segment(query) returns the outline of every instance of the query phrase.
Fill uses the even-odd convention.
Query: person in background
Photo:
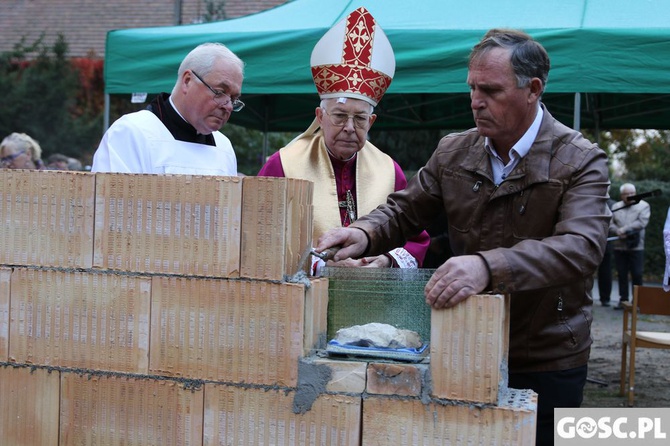
[[[38,142],[28,135],[24,133],[18,133],[14,132],[4,138],[0,144],[0,167],[10,169],[23,169],[40,170],[44,169],[44,164],[41,158],[42,152],[41,148]]]
[[[663,282],[663,288],[666,292],[670,291],[670,208],[668,208],[667,214],[663,229],[664,249],[666,261]]]
[[[551,64],[545,49],[527,34],[516,30],[492,29],[474,47],[469,57],[467,80],[476,128],[445,136],[425,166],[417,172],[405,189],[391,194],[386,203],[346,228],[333,229],[318,240],[317,251],[339,246],[335,259],[375,255],[398,245],[431,224],[445,210],[450,246],[454,255],[436,270],[425,287],[426,303],[434,309],[448,309],[471,296],[487,291],[510,294],[509,388],[532,389],[538,394],[537,445],[553,445],[554,431],[553,411],[558,407],[579,407],[582,402],[591,343],[592,297],[594,274],[604,255],[611,214],[607,206],[609,179],[606,153],[580,133],[555,120],[541,102]]]
[[[619,303],[614,307],[617,311],[623,308],[622,302],[627,302],[633,286],[643,284],[644,249],[645,235],[645,230],[650,218],[650,205],[645,201],[632,198],[636,193],[636,187],[630,183],[623,183],[620,188],[620,201],[614,204],[612,210],[613,215],[611,223],[610,232],[620,237],[614,242],[614,256],[618,279],[619,295]],[[629,287],[629,274],[632,283]]]
[[[385,201],[390,192],[404,188],[408,182],[398,163],[367,140],[368,133],[376,118],[374,110],[391,82],[395,71],[395,58],[389,41],[372,15],[364,8],[359,8],[331,28],[315,45],[311,58],[312,73],[321,101],[315,112],[315,118],[308,130],[271,156],[257,175],[264,176],[298,178],[312,181],[314,185],[314,198],[313,241],[331,228],[349,225]],[[429,235],[424,232],[412,238],[403,246],[378,255],[355,259],[342,259],[336,266],[387,267],[417,268],[421,266],[429,243]],[[323,265],[323,261],[314,259],[313,272]]]
[[[612,286],[612,260],[613,242],[608,241],[607,244],[603,259],[600,264],[597,271],[597,282],[599,298],[601,305],[608,308],[610,305]],[[615,202],[613,199],[607,199],[607,207],[611,210]]]
[[[68,157],[68,170],[76,171],[80,171],[84,170],[84,168],[81,162],[81,161],[76,158],[72,157]]]
[[[232,113],[240,111],[245,105],[240,99],[243,79],[243,62],[224,45],[217,43],[204,43],[192,50],[182,61],[177,72],[177,79],[171,94],[163,93],[154,99],[146,109],[125,115],[113,123],[105,133],[93,159],[92,172],[156,173],[236,176],[237,172],[237,161],[231,142],[219,130],[229,119]]]
[[[46,158],[46,169],[51,170],[69,170],[69,157],[59,153],[55,153]]]

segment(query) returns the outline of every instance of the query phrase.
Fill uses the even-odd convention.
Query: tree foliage
[[[618,147],[617,151],[622,157],[628,176],[632,180],[653,180],[670,181],[670,150],[670,131],[647,131],[642,132],[639,137],[636,144],[626,147]]]
[[[670,163],[670,131],[664,130],[646,130],[621,129],[601,132],[598,139],[599,145],[608,152],[611,160],[612,178],[624,178],[630,181],[649,180],[670,181],[670,171],[667,167]],[[593,140],[593,135],[585,132],[586,136]]]
[[[52,153],[60,153],[78,158],[82,152],[94,150],[101,136],[102,118],[100,107],[90,95],[84,95],[79,70],[67,56],[68,46],[63,35],[59,35],[51,47],[44,45],[42,36],[30,44],[26,44],[25,39],[16,44],[13,50],[0,55],[0,87],[4,93],[3,105],[0,109],[0,133],[3,137],[13,132],[27,133],[39,142],[43,150],[43,158]]]
[[[374,132],[374,125],[370,132],[370,139],[374,145],[394,158],[403,169],[410,176],[419,169],[424,166],[436,148],[440,138],[446,134],[446,132],[435,130],[418,130],[410,132],[404,131],[382,131]]]
[[[263,149],[265,142],[265,134],[259,131],[234,125],[229,122],[220,130],[230,139],[235,151],[238,163],[238,171],[246,175],[255,176],[265,162],[263,158]],[[267,146],[266,155],[268,156],[284,146],[293,139],[296,135],[292,133],[272,132],[267,134]]]
[[[205,0],[205,12],[202,19],[204,23],[228,19],[225,10],[226,4],[226,0]]]

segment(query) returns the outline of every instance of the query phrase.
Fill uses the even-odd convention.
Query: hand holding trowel
[[[334,260],[336,254],[341,250],[345,258],[349,256],[356,256],[365,252],[368,243],[367,238],[364,232],[358,229],[346,228],[340,228],[331,230],[319,238],[318,244],[316,248],[308,247],[301,255],[299,260],[296,274],[303,271],[311,255],[314,255],[324,262],[330,260]],[[321,246],[322,249],[316,249]]]
[[[332,247],[320,252],[315,251],[311,246],[307,247],[300,257],[297,268],[296,273],[297,274],[301,271],[303,271],[309,259],[313,256],[317,257],[325,262],[334,258],[335,254],[341,247]]]

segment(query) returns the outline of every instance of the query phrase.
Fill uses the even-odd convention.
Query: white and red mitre
[[[395,71],[395,57],[389,40],[367,9],[360,7],[332,27],[316,44],[311,55],[312,76],[321,99],[347,97],[364,100],[376,106],[390,85]]]

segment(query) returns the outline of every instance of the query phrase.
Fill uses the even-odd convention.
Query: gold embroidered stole
[[[279,151],[281,162],[286,177],[310,180],[314,183],[313,205],[314,209],[313,236],[314,244],[327,230],[342,226],[334,172],[326,147],[321,129],[315,132],[313,126]],[[392,159],[368,141],[357,154],[356,169],[356,189],[357,217],[367,214],[386,201],[387,196],[395,190],[395,172]]]

